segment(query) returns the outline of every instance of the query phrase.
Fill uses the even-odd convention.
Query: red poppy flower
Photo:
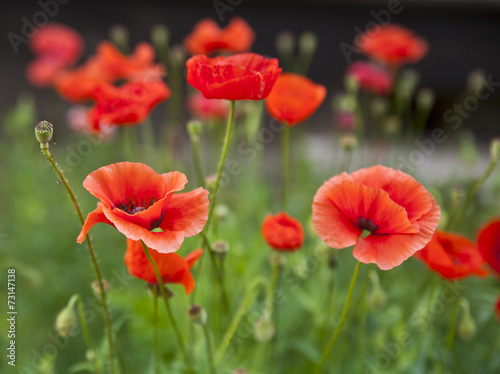
[[[348,66],[346,73],[347,76],[351,76],[358,81],[361,89],[380,95],[385,95],[391,91],[393,83],[392,76],[388,70],[371,63],[363,61],[357,61]]]
[[[164,283],[169,283],[182,284],[185,290],[187,296],[193,291],[195,284],[193,277],[190,270],[203,253],[203,249],[196,249],[184,258],[175,253],[160,253],[156,251],[150,251],[151,256],[157,265],[161,276]],[[149,283],[157,284],[157,280],[155,272],[144,251],[142,242],[127,239],[127,249],[124,260],[130,274]]]
[[[500,218],[495,218],[482,227],[479,233],[478,238],[478,247],[479,251],[484,259],[493,270],[500,276]]]
[[[174,193],[182,190],[187,182],[185,175],[179,172],[172,172],[159,175],[149,166],[139,163],[121,162],[102,167],[88,175],[82,184],[89,192],[100,200],[95,210],[88,215],[77,240],[78,243],[82,243],[90,228],[100,222],[107,223],[113,226],[128,238],[137,241],[141,240],[149,247],[163,253],[168,253],[177,251],[185,238],[198,234],[203,228],[206,222],[208,214],[208,191],[201,188],[185,193]]]
[[[188,83],[201,92],[205,98],[213,99],[240,100],[261,100],[268,96],[282,69],[278,67],[278,60],[274,58],[267,59],[260,55],[252,53],[244,53],[226,57],[216,57],[211,59],[205,55],[197,55],[192,57],[186,62],[187,68],[187,79]]]
[[[391,65],[400,66],[407,63],[413,63],[418,61],[424,57],[428,50],[428,45],[426,41],[418,37],[411,31],[399,25],[388,25],[375,28],[363,35],[356,44],[361,50],[365,54],[375,59]]]
[[[263,237],[269,246],[276,250],[289,251],[293,251],[300,248],[304,240],[304,234],[302,225],[299,221],[283,212],[273,215],[269,214],[267,215],[262,225],[261,230]]]
[[[319,106],[324,100],[326,93],[326,89],[323,85],[316,84],[307,78],[297,74],[289,73],[283,73],[278,78],[275,84],[265,102],[267,110],[273,117],[289,126],[295,125],[309,117]]]
[[[127,83],[120,87],[116,87],[108,83],[103,83],[96,87],[92,95],[96,101],[96,105],[89,110],[89,119],[94,130],[99,130],[101,124],[130,125],[142,122],[145,120],[154,106],[161,101],[170,97],[170,91],[163,81],[139,81]]]
[[[228,112],[228,102],[224,100],[218,99],[207,99],[199,92],[195,92],[190,94],[187,100],[187,106],[190,112],[196,117],[204,121],[208,121],[221,120],[227,118]]]
[[[40,28],[29,40],[29,46],[32,51],[37,57],[34,61],[29,64],[26,72],[28,80],[35,86],[44,87],[52,84],[53,80],[57,73],[61,71],[65,68],[74,64],[81,55],[83,48],[83,41],[79,34],[71,28],[56,23],[52,23]]]
[[[249,50],[254,40],[255,36],[253,31],[249,25],[240,17],[233,18],[225,29],[220,29],[216,22],[210,19],[203,19],[196,25],[191,34],[184,39],[184,45],[187,51],[192,55],[199,54],[208,54],[215,51],[225,51],[237,53],[245,52]]]
[[[447,279],[459,279],[474,275],[482,277],[487,275],[489,272],[483,269],[484,261],[475,244],[467,238],[461,235],[440,231],[436,231],[431,240],[424,248],[415,253],[415,257],[428,265],[433,270],[437,272]]]
[[[79,102],[91,99],[95,90],[104,83],[112,83],[120,79],[149,80],[159,80],[158,78],[163,75],[164,71],[162,67],[158,65],[153,65],[154,55],[154,51],[150,45],[146,43],[142,43],[137,46],[132,56],[128,57],[121,54],[114,45],[108,42],[103,42],[99,44],[96,55],[88,59],[84,65],[72,71],[68,71],[62,72],[55,77],[54,83],[58,93],[66,99],[73,102]]]
[[[372,167],[361,169],[349,175],[344,172],[330,179],[321,186],[314,197],[313,206],[313,224],[317,233],[324,242],[331,247],[339,249],[354,245],[353,256],[362,263],[376,263],[380,269],[387,270],[399,265],[427,244],[431,239],[440,219],[440,208],[432,196],[423,186],[410,176],[398,170],[378,165]],[[371,232],[368,236],[361,238],[364,230]]]

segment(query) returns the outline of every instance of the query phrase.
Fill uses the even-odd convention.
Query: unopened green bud
[[[72,298],[66,307],[60,311],[56,318],[55,326],[56,330],[60,336],[64,337],[68,336],[71,332],[77,325],[77,317],[74,308],[74,303]]]
[[[378,310],[383,309],[387,303],[387,296],[380,284],[379,278],[377,272],[372,269],[368,273],[371,285],[371,290],[369,294],[368,299],[369,304],[373,309]]]
[[[179,66],[179,67],[184,64],[185,56],[185,51],[182,45],[178,44],[172,46],[170,50],[172,61],[175,65]]]
[[[491,141],[490,150],[490,154],[492,161],[496,162],[499,160],[500,154],[500,138],[495,138]]]
[[[462,340],[470,340],[475,334],[477,330],[477,326],[475,321],[471,315],[470,311],[470,307],[468,301],[464,298],[459,299],[459,304],[461,311],[461,315],[460,319],[458,323],[458,334]]]
[[[394,115],[390,115],[384,120],[383,125],[383,129],[385,134],[389,136],[397,134],[400,131],[401,127],[401,120],[398,116]]]
[[[202,131],[203,127],[201,121],[193,120],[195,121],[189,121],[187,124],[187,130],[190,138],[193,143],[198,143],[200,139],[200,135]]]
[[[474,70],[468,74],[467,79],[467,90],[473,93],[477,93],[479,89],[487,84],[487,80],[484,71],[477,69],[478,70]]]
[[[311,31],[306,31],[299,36],[299,41],[298,41],[300,52],[306,54],[311,54],[315,52],[318,44],[318,39],[315,33]]]
[[[465,195],[465,189],[461,186],[454,186],[451,191],[451,199],[453,207],[456,208],[460,206],[462,202]]]
[[[96,280],[91,283],[91,287],[95,296],[100,300],[104,299],[103,298],[103,297],[98,280]],[[106,296],[110,289],[110,285],[108,281],[104,279],[102,281],[103,284],[104,296]]]
[[[210,174],[205,177],[205,182],[208,190],[212,192],[215,187],[216,179],[216,175],[214,174]]]
[[[293,53],[293,52],[295,45],[295,38],[293,34],[288,31],[284,31],[279,33],[276,37],[275,44],[276,42],[276,49],[282,53],[287,53],[285,54]]]
[[[275,332],[275,328],[273,323],[269,317],[264,316],[255,323],[254,330],[254,336],[257,342],[267,342],[271,340]]]
[[[112,42],[120,49],[124,52],[127,52],[129,48],[129,33],[127,28],[123,25],[118,24],[113,26],[112,26],[109,32],[109,37]]]
[[[356,108],[356,98],[350,95],[340,94],[339,95],[335,95],[332,100],[332,107],[335,112],[353,112]]]
[[[40,144],[40,148],[44,149],[49,148],[49,144],[48,144],[52,138],[53,134],[53,126],[50,122],[46,121],[40,121],[35,127],[35,132],[36,138],[39,142]]]
[[[193,304],[188,310],[188,316],[194,324],[198,324],[203,326],[206,325],[207,319],[207,315],[204,309],[201,305],[197,304]]]
[[[422,108],[422,110],[428,111],[434,106],[435,100],[435,95],[433,91],[431,89],[427,88],[423,88],[418,91],[416,98],[416,100],[418,107]]]
[[[355,77],[351,75],[347,75],[344,80],[345,87],[347,92],[352,95],[356,95],[359,90],[359,86],[360,86],[359,80]],[[351,100],[355,100],[354,98]]]
[[[399,93],[403,96],[410,97],[413,93],[415,89],[419,82],[420,78],[419,74],[415,70],[411,69],[407,69],[401,73],[398,86]]]
[[[219,258],[223,260],[227,256],[229,249],[229,243],[223,240],[216,240],[212,245],[211,249]]]
[[[358,141],[356,135],[351,133],[345,133],[347,134],[342,134],[340,137],[340,143],[342,147],[345,151],[351,151],[357,147],[358,143]]]
[[[227,205],[222,204],[218,204],[214,209],[214,213],[218,220],[223,219],[229,216],[230,215],[230,211]]]
[[[157,48],[160,47],[165,47],[168,45],[170,37],[170,31],[166,26],[159,24],[152,27],[150,35],[153,43]]]

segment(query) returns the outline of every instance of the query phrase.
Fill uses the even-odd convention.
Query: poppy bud
[[[35,127],[35,134],[36,138],[40,143],[40,148],[45,149],[49,148],[49,144],[48,144],[52,138],[53,134],[53,126],[50,122],[46,121],[40,121]]]
[[[229,250],[229,243],[225,241],[221,240],[220,240],[213,242],[211,249],[221,260],[225,259]]]
[[[464,340],[469,340],[475,335],[477,328],[476,323],[470,313],[470,307],[468,301],[464,298],[460,298],[459,304],[461,311],[461,316],[458,325],[458,335]]]
[[[306,31],[299,36],[299,41],[298,41],[300,53],[308,55],[313,54],[316,50],[318,43],[318,39],[315,33],[310,31]]]
[[[150,33],[151,39],[153,43],[157,48],[161,47],[165,47],[168,45],[170,38],[170,31],[166,26],[158,24],[158,25],[153,26]]]
[[[185,53],[184,49],[181,44],[177,44],[172,46],[170,50],[173,63],[177,65],[177,66],[181,66],[184,63],[185,59]]]
[[[372,269],[369,272],[369,277],[371,285],[371,289],[370,293],[368,297],[368,301],[371,307],[376,310],[379,310],[384,308],[387,302],[387,296],[380,284],[379,278],[377,272]]]
[[[200,139],[200,135],[203,127],[201,121],[189,121],[187,124],[187,129],[191,142],[196,143],[198,143]]]
[[[390,115],[384,120],[383,125],[383,130],[385,134],[389,136],[394,135],[398,133],[401,127],[401,120],[398,116],[394,115]]]
[[[474,70],[468,74],[467,79],[467,90],[471,92],[475,93],[479,91],[481,87],[485,86],[486,82],[487,82],[486,77],[484,71],[477,69],[478,70]]]
[[[86,357],[87,361],[92,362],[96,359],[96,355],[94,350],[92,349],[88,349],[86,352]]]
[[[401,96],[408,97],[412,96],[415,89],[420,80],[419,74],[415,70],[407,69],[401,73],[398,86],[397,88],[398,92]]]
[[[265,316],[257,321],[254,327],[254,335],[255,339],[259,342],[267,342],[271,340],[274,335],[275,331],[274,325],[269,317]]]
[[[214,209],[214,213],[216,217],[218,220],[223,219],[229,216],[230,215],[230,211],[228,207],[226,205],[222,204],[218,205],[217,204],[215,208]]]
[[[127,29],[124,25],[117,24],[117,25],[112,26],[109,32],[109,37],[112,42],[122,51],[126,51],[128,50],[129,42],[129,33]]]
[[[346,91],[350,94],[356,95],[359,90],[359,85],[360,87],[359,81],[356,77],[349,75],[347,75],[344,80],[345,88],[346,86]]]
[[[207,319],[207,315],[204,309],[201,305],[197,304],[193,304],[188,310],[188,316],[194,324],[198,324],[203,326],[206,325]]]
[[[451,196],[452,204],[454,208],[458,208],[461,204],[465,195],[465,191],[463,187],[461,186],[454,186],[451,191]]]
[[[66,306],[59,313],[56,318],[55,327],[56,330],[60,336],[64,337],[68,336],[71,332],[77,325],[77,317],[74,309],[74,305],[77,299],[77,295],[73,295]]]
[[[277,262],[278,266],[283,266],[286,262],[286,258],[283,254],[274,252],[269,256],[269,261],[271,265],[272,266],[274,266]]]
[[[207,187],[206,187],[209,191],[213,191],[214,187],[215,187],[216,179],[216,175],[214,174],[210,174],[205,177],[205,182]]]
[[[91,283],[91,287],[95,296],[100,300],[103,298],[99,284],[100,283],[96,280]],[[103,284],[104,296],[108,293],[110,289],[110,285],[108,281],[104,279],[102,280]]]
[[[348,133],[347,134],[343,134],[340,138],[340,143],[342,147],[345,151],[351,151],[356,148],[356,147],[358,143],[356,135]]]
[[[500,154],[500,138],[494,138],[491,142],[490,149],[490,153],[492,161],[496,162],[499,160]]]
[[[292,54],[295,46],[295,38],[294,36],[291,32],[285,31],[279,33],[276,37],[275,44],[276,44],[276,48],[280,54]]]
[[[427,88],[421,88],[417,94],[416,99],[417,106],[422,110],[428,112],[433,106],[435,102],[435,95],[433,91],[431,89]]]

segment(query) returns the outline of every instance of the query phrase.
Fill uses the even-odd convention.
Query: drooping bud
[[[78,295],[73,295],[70,299],[68,303],[59,313],[56,318],[55,327],[56,330],[60,336],[64,337],[68,336],[77,325],[77,317],[74,309],[74,305],[77,300]]]
[[[495,138],[491,141],[490,148],[490,154],[492,161],[496,162],[499,160],[500,156],[500,138]]]
[[[40,148],[45,149],[49,148],[49,144],[48,144],[52,138],[53,134],[53,126],[50,122],[46,121],[40,121],[35,127],[35,135],[40,144]]]
[[[259,319],[256,323],[254,327],[254,336],[257,342],[267,342],[271,340],[274,335],[275,331],[274,325],[269,317],[265,316]]]
[[[458,323],[458,334],[462,340],[470,340],[475,334],[477,330],[477,325],[470,312],[470,307],[468,301],[464,298],[459,299],[459,304],[461,312],[460,319]]]
[[[201,121],[193,120],[194,121],[189,121],[187,124],[187,129],[191,142],[196,143],[198,143],[200,139],[200,135],[202,131],[203,127]]]
[[[193,304],[188,310],[188,316],[194,324],[198,324],[203,326],[206,325],[207,319],[207,315],[203,307],[202,306],[198,304]]]

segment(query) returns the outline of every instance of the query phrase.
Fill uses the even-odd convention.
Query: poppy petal
[[[357,223],[360,218],[364,218],[369,220],[378,227],[376,234],[409,233],[417,233],[419,229],[414,227],[408,219],[406,210],[391,199],[386,191],[346,180],[338,184],[326,193],[336,207],[346,215],[353,223]]]
[[[98,223],[106,223],[114,226],[112,222],[108,219],[103,212],[103,205],[99,202],[96,209],[88,214],[85,221],[80,233],[77,238],[77,242],[81,244],[84,240],[88,233],[91,227]]]
[[[186,174],[180,173],[182,172],[172,171],[174,172],[165,173],[161,175],[166,185],[166,190],[169,192],[175,192],[183,190],[188,181],[185,175]]]
[[[184,258],[188,265],[189,269],[191,269],[194,265],[196,261],[200,258],[204,251],[202,250],[204,249],[195,249],[195,250],[191,252]]]

